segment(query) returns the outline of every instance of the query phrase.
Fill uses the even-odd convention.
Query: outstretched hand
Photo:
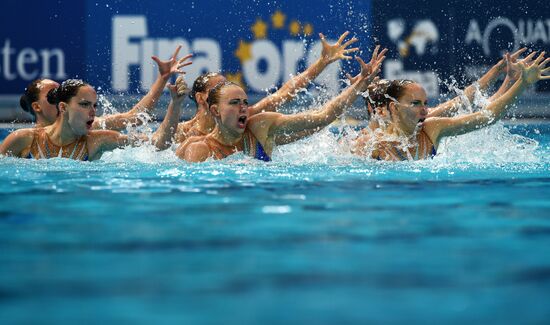
[[[525,47],[522,48],[510,55],[511,58],[513,63],[516,63],[521,54],[522,54],[528,49]],[[507,54],[503,55],[502,59],[497,62],[495,66],[499,68],[501,70],[505,68],[507,69],[507,64],[506,55]]]
[[[349,80],[351,84],[353,84],[360,80],[365,82],[367,85],[374,81],[380,71],[382,62],[385,60],[385,55],[388,50],[384,48],[381,52],[378,44],[373,52],[372,57],[369,63],[367,64],[359,57],[355,57],[359,63],[361,67],[361,72],[357,75],[353,77],[349,74],[346,75]]]
[[[343,59],[348,60],[352,57],[345,54],[347,54],[355,52],[359,50],[359,48],[346,48],[354,43],[358,41],[358,39],[354,37],[344,43],[342,43],[349,34],[349,31],[344,32],[335,44],[329,44],[326,40],[325,36],[320,32],[319,35],[322,44],[322,48],[321,59],[325,61],[328,65],[329,64],[338,60]]]
[[[518,64],[518,62],[522,62],[528,66],[532,64],[534,56],[537,54],[537,51],[532,52],[523,59],[519,59],[520,55],[528,49],[526,48],[522,48],[513,54],[508,57],[505,55],[504,59],[506,66],[507,77],[512,80],[518,80],[521,76],[521,68]]]
[[[545,52],[542,52],[536,59],[532,60],[532,54],[516,64],[521,70],[521,77],[525,83],[530,85],[535,83],[540,80],[550,80],[550,75],[546,75],[550,73],[550,67],[545,66],[550,62],[550,58],[545,58]],[[511,61],[509,53],[506,57],[507,62]],[[526,58],[530,59],[526,62]]]
[[[192,54],[189,54],[178,60],[177,58],[178,54],[181,49],[182,45],[179,45],[169,60],[165,61],[161,61],[157,56],[152,56],[152,59],[158,64],[159,73],[162,78],[168,78],[174,74],[178,73],[179,74],[185,74],[185,72],[181,69],[186,66],[192,64],[192,61],[188,61],[192,56]]]

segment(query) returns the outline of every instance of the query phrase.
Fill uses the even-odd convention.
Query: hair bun
[[[26,95],[25,94],[20,97],[20,101],[19,103],[21,108],[25,111],[30,113],[33,112],[30,104]]]
[[[58,92],[59,86],[48,91],[47,96],[47,100],[50,104],[54,105],[58,103]]]

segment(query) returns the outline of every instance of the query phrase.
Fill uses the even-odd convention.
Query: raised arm
[[[504,94],[521,76],[521,68],[517,64],[518,60],[518,56],[513,55],[510,56],[510,60],[506,60],[506,76],[503,82],[495,94],[489,98],[489,101],[493,101]],[[521,60],[524,63],[528,66],[531,65],[537,52],[534,51],[528,55],[528,56]]]
[[[182,45],[176,48],[174,53],[168,61],[161,61],[158,57],[154,56],[152,58],[158,66],[159,74],[148,93],[128,112],[99,117],[94,121],[93,128],[98,129],[121,130],[125,129],[127,124],[139,124],[142,122],[138,117],[140,113],[153,113],[155,106],[163,92],[164,88],[172,75],[177,74],[186,74],[181,69],[193,62],[187,61],[193,56],[190,54],[178,60],[177,57]]]
[[[177,127],[181,111],[181,105],[185,97],[189,91],[187,85],[181,76],[176,82],[176,85],[168,85],[172,98],[163,122],[152,136],[152,143],[158,149],[163,150],[169,147],[173,135]],[[98,159],[105,152],[124,147],[129,145],[133,147],[149,140],[145,134],[130,135],[122,134],[116,131],[108,130],[98,130],[96,131],[91,131],[90,142],[91,143],[89,147],[91,160]]]
[[[300,131],[292,133],[279,134],[275,139],[275,144],[280,145],[291,143],[297,141],[313,134],[319,130],[319,128],[316,127],[312,128],[306,128]],[[383,60],[388,49],[384,49],[379,52],[380,46],[376,46],[371,61],[368,66],[372,66],[378,60]],[[354,84],[360,78],[361,74],[354,76],[349,75],[351,74],[346,74],[350,82],[350,84]],[[379,77],[375,77],[371,82],[376,81]],[[301,114],[308,114],[305,112]]]
[[[172,139],[177,129],[181,113],[182,104],[186,95],[191,92],[182,76],[179,76],[176,81],[176,85],[168,85],[169,91],[170,89],[171,100],[164,119],[157,130],[153,135],[152,142],[158,149],[163,150],[169,147],[172,141]]]
[[[506,62],[504,58],[503,58],[492,67],[481,77],[475,82],[464,89],[463,93],[441,104],[434,108],[428,113],[428,117],[439,117],[450,116],[456,112],[463,105],[464,98],[469,102],[473,101],[475,94],[478,89],[481,91],[485,91],[497,80],[500,75],[505,72]],[[518,58],[522,53],[526,51],[525,47],[513,53],[512,58]]]
[[[550,72],[550,68],[545,68],[546,64],[550,61],[550,58],[544,60],[544,52],[529,66],[521,61],[517,63],[521,70],[521,76],[503,95],[496,99],[487,106],[485,110],[474,113],[451,118],[434,118],[426,120],[424,128],[436,145],[438,144],[441,138],[448,136],[454,136],[470,132],[494,123],[502,117],[510,106],[526,88],[540,80],[545,80],[550,79],[550,76],[543,75]],[[508,54],[506,58],[509,62],[510,58]]]
[[[322,45],[322,52],[320,58],[300,74],[292,78],[288,81],[275,93],[263,99],[249,108],[250,116],[261,112],[275,111],[279,106],[296,96],[297,91],[305,87],[314,79],[330,64],[340,59],[348,60],[352,58],[346,54],[358,51],[360,48],[346,48],[358,40],[353,38],[345,42],[344,41],[350,32],[343,33],[335,44],[329,44],[322,33],[319,34]]]
[[[320,110],[292,115],[286,115],[278,114],[270,126],[268,136],[274,136],[276,144],[278,137],[286,137],[297,132],[303,132],[311,129],[318,130],[334,121],[339,116],[343,113],[345,107],[350,106],[372,81],[380,71],[381,64],[385,58],[383,50],[380,55],[376,49],[371,60],[367,65],[359,56],[357,59],[361,66],[361,71],[354,83],[347,88],[339,95],[324,105]]]

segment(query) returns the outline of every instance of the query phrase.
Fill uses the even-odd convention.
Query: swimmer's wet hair
[[[68,103],[72,97],[76,96],[80,88],[86,86],[91,86],[82,80],[78,79],[68,79],[61,83],[62,84],[58,87],[50,90],[47,95],[47,99],[50,104],[55,104],[57,107],[60,102],[64,102]]]
[[[208,72],[199,76],[194,82],[191,91],[189,95],[190,99],[194,101],[196,104],[196,100],[195,96],[197,92],[202,92],[206,91],[210,79],[218,76],[222,76],[223,75],[217,72]]]
[[[370,85],[367,90],[367,95],[365,98],[365,104],[368,105],[369,104],[375,107],[387,106],[392,100],[400,98],[403,94],[406,86],[416,83],[414,81],[405,79],[394,80],[392,81],[384,79],[380,79],[380,80]]]
[[[214,104],[218,104],[220,95],[222,89],[228,86],[234,86],[241,87],[241,86],[234,82],[228,81],[224,81],[217,83],[209,92],[207,100],[208,107],[209,107]]]
[[[40,83],[45,79],[36,79],[29,84],[25,89],[24,94],[20,98],[20,107],[25,111],[35,116],[35,113],[32,107],[32,103],[39,100],[40,88]]]

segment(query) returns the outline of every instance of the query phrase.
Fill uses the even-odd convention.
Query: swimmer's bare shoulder
[[[356,139],[354,144],[352,147],[352,153],[356,154],[356,155],[368,157],[369,156],[373,159],[378,159],[385,160],[386,156],[384,149],[388,144],[379,136],[366,129],[361,129],[360,133]]]
[[[185,122],[180,122],[177,127],[177,129],[174,136],[174,142],[177,143],[182,143],[186,141],[188,137],[187,135],[191,128],[192,128],[193,124],[190,120]]]
[[[185,142],[180,145],[176,151],[176,155],[180,158],[189,162],[202,162],[206,160],[212,156],[210,148],[205,141],[205,136],[196,136],[188,138]]]
[[[8,135],[5,139],[0,145],[0,155],[5,155],[17,157],[23,157],[27,156],[30,150],[33,140],[35,134],[39,128],[27,128],[17,130]]]

